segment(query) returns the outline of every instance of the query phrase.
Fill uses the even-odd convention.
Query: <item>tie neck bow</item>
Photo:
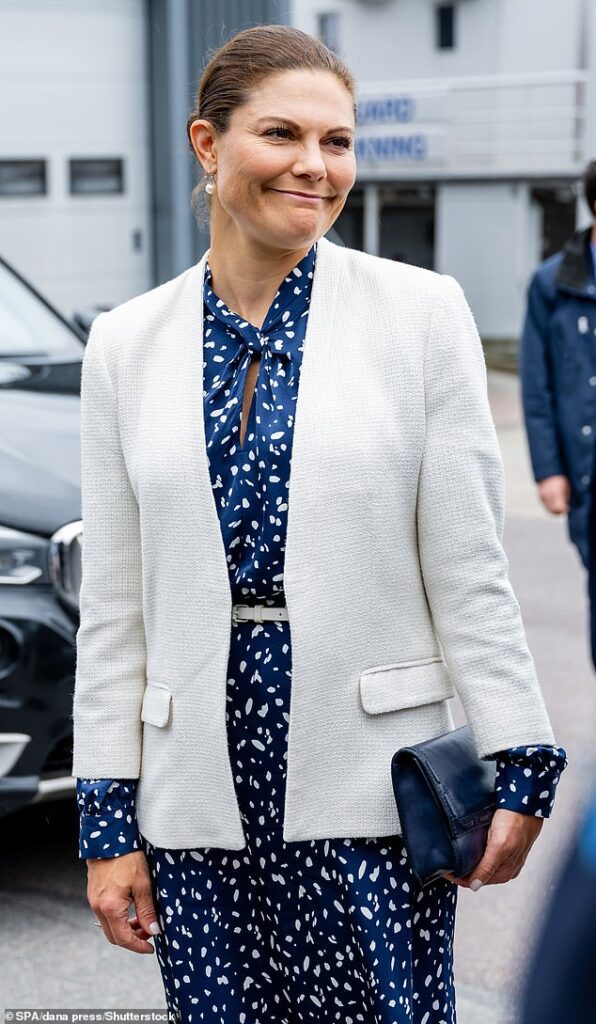
[[[204,300],[211,314],[242,340],[244,349],[253,354],[275,356],[290,359],[298,333],[295,322],[308,311],[316,253],[316,242],[299,263],[283,280],[275,296],[260,328],[244,319],[230,309],[213,291],[211,286],[212,274],[208,261],[205,269]]]

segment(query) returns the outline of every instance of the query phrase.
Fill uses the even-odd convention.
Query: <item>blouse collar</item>
[[[227,333],[237,334],[247,347],[253,351],[259,352],[268,345],[271,352],[290,354],[295,338],[299,337],[296,327],[297,320],[306,314],[309,309],[316,255],[317,244],[315,241],[309,251],[281,282],[260,329],[233,312],[214,292],[211,287],[212,273],[208,260],[206,260],[203,293],[205,305],[212,317],[227,329]]]

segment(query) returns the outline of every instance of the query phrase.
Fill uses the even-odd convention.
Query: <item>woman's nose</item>
[[[326,164],[318,142],[311,145],[305,145],[296,159],[292,168],[293,172],[296,176],[302,176],[306,174],[316,180],[326,177]]]

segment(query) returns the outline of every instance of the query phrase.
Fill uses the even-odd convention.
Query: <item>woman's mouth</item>
[[[296,192],[298,191],[271,189],[280,194],[286,195],[294,199],[305,201],[314,204],[320,203],[326,198],[331,198],[319,194]]]

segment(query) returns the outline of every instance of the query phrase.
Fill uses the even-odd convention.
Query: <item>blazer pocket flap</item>
[[[145,689],[141,710],[141,720],[158,727],[162,727],[166,725],[169,717],[169,713],[172,694],[170,690],[165,686],[160,684],[148,684]]]
[[[440,657],[380,666],[365,670],[360,676],[360,692],[363,709],[370,714],[374,714],[433,703],[453,697],[455,690],[444,661]]]

